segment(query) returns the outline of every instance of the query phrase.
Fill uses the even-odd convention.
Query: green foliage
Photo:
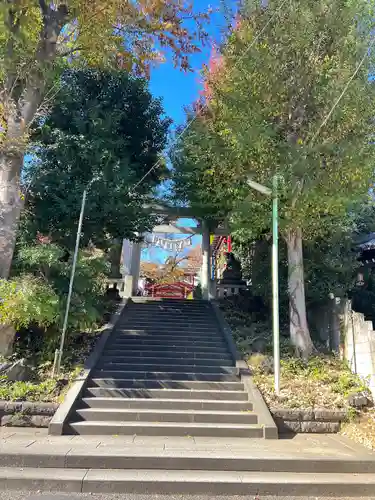
[[[173,195],[176,202],[188,203],[196,213],[206,217],[224,218],[233,207],[234,198],[236,191],[236,180],[232,170],[228,168],[226,151],[223,142],[213,128],[209,120],[189,114],[186,121],[193,120],[188,129],[184,132],[183,139],[176,143],[170,154],[174,168],[173,175]],[[185,127],[180,127],[182,132]]]
[[[200,51],[200,44],[208,37],[203,26],[209,18],[209,12],[198,12],[190,3],[177,0],[163,1],[138,0],[126,3],[121,0],[94,1],[77,0],[66,2],[49,2],[33,0],[19,0],[0,3],[0,21],[2,28],[0,35],[0,82],[4,87],[0,104],[0,142],[3,146],[2,151],[9,153],[15,147],[23,153],[28,139],[28,129],[44,97],[49,106],[55,92],[54,77],[63,66],[94,67],[114,67],[139,74],[149,75],[150,67],[163,60],[164,49],[173,56],[175,64],[185,70],[189,68],[188,55]],[[15,124],[15,107],[21,119]]]
[[[2,400],[19,401],[49,401],[53,400],[53,394],[57,386],[57,381],[54,379],[49,379],[39,383],[31,382],[8,382],[5,378],[0,381],[0,397]]]
[[[25,70],[48,61],[47,55],[62,59],[67,57],[73,63],[84,62],[91,66],[116,65],[130,69],[136,64],[139,70],[144,69],[146,64],[160,60],[156,46],[172,49],[176,62],[186,67],[186,54],[198,51],[198,41],[206,36],[201,24],[209,17],[206,13],[193,12],[190,3],[182,4],[174,0],[168,2],[158,1],[150,3],[144,0],[138,0],[130,4],[117,0],[109,0],[104,4],[100,1],[87,2],[80,0],[46,3],[33,0],[26,0],[18,2],[10,2],[0,5],[0,20],[3,27],[0,37],[0,51],[3,69],[10,69],[11,63]],[[52,54],[36,54],[45,33],[53,29],[54,42],[57,38],[57,46]],[[183,24],[186,17],[190,20],[189,29]]]
[[[348,396],[352,393],[363,392],[370,395],[366,382],[362,380],[356,375],[352,373],[347,364],[335,356],[320,354],[312,357],[306,362],[301,359],[290,356],[284,357],[281,361],[281,388],[280,397],[276,396],[273,389],[273,373],[269,371],[270,361],[261,356],[251,356],[248,363],[254,374],[254,378],[270,406],[279,405],[291,408],[313,408],[317,407],[338,408],[345,408],[348,412],[347,419],[352,418],[354,413],[348,403]]]
[[[325,222],[325,226],[320,235],[310,240],[305,240],[303,247],[306,298],[307,308],[326,302],[331,293],[336,297],[346,297],[350,292],[355,304],[355,310],[366,313],[369,317],[375,316],[375,300],[373,279],[370,275],[365,277],[366,286],[355,290],[354,285],[358,269],[361,264],[358,260],[358,253],[355,249],[356,241],[360,235],[371,233],[374,228],[374,209],[371,201],[364,200],[364,202],[351,208],[345,216],[333,218]],[[252,240],[234,244],[235,255],[240,259],[243,269],[247,270],[247,278],[251,280],[251,288],[254,295],[259,295],[267,304],[271,305],[272,294],[271,285],[271,271],[270,267],[271,257],[271,242],[267,236],[253,243]],[[282,322],[287,320],[288,312],[287,289],[288,267],[285,243],[280,240],[279,249],[279,279],[280,309]]]
[[[324,234],[312,241],[305,242],[304,249],[304,266],[305,272],[306,294],[308,305],[316,302],[327,301],[329,294],[333,294],[336,297],[345,297],[352,288],[354,284],[356,275],[356,271],[360,265],[358,259],[358,255],[353,249],[353,224],[346,226],[338,221],[337,224],[332,226],[326,230]]]
[[[143,232],[151,228],[153,221],[142,209],[145,200],[162,179],[166,171],[163,165],[151,170],[159,158],[165,146],[170,119],[164,118],[160,101],[151,96],[145,80],[133,77],[123,72],[86,69],[66,71],[63,75],[61,88],[55,98],[55,103],[48,115],[41,120],[32,137],[34,157],[25,174],[25,182],[29,187],[27,207],[30,213],[28,219],[28,231],[33,239],[38,231],[51,237],[53,241],[73,249],[83,192],[92,180],[86,204],[82,242],[85,247],[89,243],[105,250],[112,245],[114,239],[135,238],[135,232]],[[138,183],[137,189],[131,189]]]
[[[8,381],[7,376],[0,376],[0,399],[10,401],[25,401],[48,402],[62,402],[65,394],[73,382],[81,371],[81,367],[77,367],[71,370],[68,376],[61,376],[55,379],[43,377],[37,378],[33,381],[20,381],[14,382]]]
[[[373,63],[372,50],[315,141],[311,141],[333,104],[340,96],[368,46],[374,3],[357,0],[343,5],[341,0],[292,0],[280,11],[279,2],[270,0],[265,8],[257,1],[245,1],[242,20],[223,50],[220,71],[207,73],[207,85],[210,89],[209,111],[201,113],[186,135],[178,151],[176,181],[178,194],[182,193],[184,184],[194,191],[192,196],[204,203],[211,193],[218,209],[223,199],[225,208],[230,199],[235,209],[232,219],[238,239],[257,236],[270,225],[270,203],[264,196],[244,187],[247,176],[267,186],[274,172],[280,174],[280,221],[281,231],[302,226],[305,237],[317,236],[324,227],[327,216],[340,215],[349,203],[366,192],[372,176],[373,148],[370,139],[373,135],[372,105],[374,98],[375,87],[367,78]]]
[[[82,331],[93,328],[101,322],[107,304],[103,296],[105,289],[106,278],[109,272],[109,264],[100,252],[81,250],[77,262],[68,326],[69,330]],[[62,248],[55,244],[41,243],[28,246],[22,246],[18,248],[15,260],[14,273],[29,273],[47,282],[57,298],[59,315],[55,318],[57,327],[61,329],[69,285],[72,260],[72,256]],[[47,307],[48,301],[42,307]],[[24,322],[21,326],[28,326]],[[39,321],[34,322],[40,325]]]
[[[344,3],[340,0],[290,0],[281,9],[279,1],[245,0],[241,8],[239,22],[222,49],[217,64],[206,73],[206,95],[208,110],[196,105],[196,120],[188,128],[172,157],[175,167],[176,196],[196,207],[202,206],[202,213],[221,218],[228,213],[234,237],[240,242],[254,241],[270,231],[271,199],[248,186],[249,178],[270,188],[274,175],[278,177],[278,214],[280,233],[287,243],[288,255],[288,285],[291,341],[301,356],[308,357],[313,349],[306,318],[302,241],[324,238],[328,228],[340,217],[344,217],[349,207],[365,195],[372,183],[374,155],[374,124],[372,108],[375,96],[375,84],[368,78],[374,66],[374,48],[369,49],[375,9],[375,1],[357,0]],[[335,262],[326,263],[329,282],[334,275],[340,255],[339,250]],[[340,284],[343,289],[347,283],[345,276]],[[326,293],[326,282],[319,293]]]
[[[10,324],[16,329],[29,326],[31,324],[37,324],[42,327],[46,327],[56,322],[59,316],[59,300],[58,296],[51,286],[40,278],[30,275],[23,275],[10,280],[0,280],[0,322],[3,324]]]
[[[267,308],[259,297],[255,297],[247,293],[242,295],[229,297],[220,301],[219,305],[228,323],[232,330],[234,339],[238,349],[244,356],[249,356],[253,349],[253,343],[260,340],[265,344],[265,350],[267,353],[272,352],[272,327],[269,314]]]
[[[368,392],[368,386],[359,376],[353,373],[348,366],[347,362],[341,360],[335,356],[320,355],[311,357],[308,362],[293,357],[281,360],[282,372],[286,378],[295,376],[324,383],[330,384],[332,391],[345,397],[354,392]]]
[[[272,326],[270,322],[260,321],[248,310],[243,299],[239,302],[228,299],[221,302],[221,308],[227,321],[231,328],[238,350],[243,354],[251,369],[255,380],[269,405],[296,408],[326,407],[331,408],[348,408],[347,397],[354,392],[364,392],[369,395],[367,383],[351,371],[346,361],[340,360],[338,356],[319,353],[311,357],[306,361],[300,358],[295,357],[294,352],[283,335],[280,342],[281,362],[281,394],[279,399],[274,392]],[[263,353],[253,352],[252,345],[260,338],[265,340],[265,349]],[[282,329],[282,334],[286,334]],[[353,413],[349,411],[349,416]]]

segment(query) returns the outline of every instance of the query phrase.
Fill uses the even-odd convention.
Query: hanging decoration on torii
[[[173,239],[165,238],[161,237],[156,234],[151,233],[146,235],[145,241],[148,245],[152,245],[161,248],[161,249],[177,253],[182,252],[186,248],[192,246],[192,238],[190,235],[188,238],[180,239]]]

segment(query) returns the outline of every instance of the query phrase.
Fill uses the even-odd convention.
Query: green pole
[[[277,175],[274,175],[273,180],[273,193],[272,216],[272,232],[273,236],[272,253],[272,285],[273,307],[273,340],[274,362],[274,375],[275,393],[278,395],[280,391],[280,344],[279,321],[279,289],[278,266],[278,192],[277,194],[278,186],[278,180]]]
[[[58,353],[57,361],[54,367],[54,376],[59,374],[60,370],[66,334],[70,307],[73,288],[76,267],[78,256],[82,227],[88,188],[86,188],[83,193],[80,213],[79,220],[76,237],[76,241],[71,272],[66,307],[62,331]]]

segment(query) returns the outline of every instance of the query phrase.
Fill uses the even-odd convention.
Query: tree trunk
[[[290,321],[290,331],[291,341],[296,350],[296,354],[303,357],[305,359],[309,357],[314,348],[310,336],[307,320],[305,295],[304,280],[303,255],[302,244],[302,230],[298,228],[295,230],[288,230],[285,236],[287,246],[288,258],[288,283],[289,299]]]
[[[0,278],[8,278],[11,266],[15,243],[19,218],[22,206],[22,202],[20,190],[20,176],[23,160],[23,155],[8,155],[3,152],[0,156]]]
[[[69,11],[65,1],[56,7],[52,3],[40,0],[39,5],[41,15],[43,20],[40,32],[40,39],[35,54],[35,61],[26,72],[18,64],[18,56],[14,54],[14,42],[18,37],[21,23],[20,19],[25,14],[14,11],[10,1],[5,14],[6,18],[5,23],[11,34],[7,48],[6,65],[10,67],[5,76],[5,82],[0,95],[0,105],[6,125],[2,124],[3,132],[0,157],[0,278],[8,278],[14,250],[19,218],[23,203],[20,194],[20,177],[30,124],[35,117],[42,100],[45,88],[46,78],[46,70],[52,68],[51,63],[55,58],[58,39],[60,33],[68,18]]]

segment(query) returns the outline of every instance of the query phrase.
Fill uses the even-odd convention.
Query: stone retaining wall
[[[0,400],[0,426],[27,427],[37,427],[41,428],[43,427],[47,428],[51,419],[59,406],[59,404],[55,403],[23,402],[15,402]]]
[[[340,430],[341,422],[345,421],[347,417],[347,414],[345,410],[335,410],[321,409],[307,410],[271,408],[271,412],[280,433],[285,433],[289,432],[298,433],[336,433]]]

